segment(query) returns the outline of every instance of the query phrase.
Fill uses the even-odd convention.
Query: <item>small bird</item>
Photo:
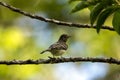
[[[57,56],[61,56],[62,58],[62,53],[63,55],[68,48],[68,45],[66,43],[68,39],[70,36],[66,34],[62,34],[57,42],[53,44],[47,49],[41,52],[42,55],[43,53],[49,51],[47,52],[52,52],[50,53],[54,56],[52,57]]]

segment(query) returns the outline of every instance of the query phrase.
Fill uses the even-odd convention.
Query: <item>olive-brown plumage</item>
[[[42,55],[43,53],[48,51],[52,53],[53,56],[60,56],[65,53],[65,52],[68,48],[68,45],[66,43],[68,39],[70,36],[66,34],[62,34],[57,42],[53,44],[47,49],[41,52]]]

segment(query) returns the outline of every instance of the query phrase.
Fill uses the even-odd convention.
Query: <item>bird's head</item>
[[[66,42],[69,37],[72,37],[66,34],[62,34],[59,39],[60,42]]]

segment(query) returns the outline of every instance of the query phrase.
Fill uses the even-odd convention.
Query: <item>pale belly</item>
[[[50,52],[55,56],[60,56],[66,52],[66,50],[55,50]]]

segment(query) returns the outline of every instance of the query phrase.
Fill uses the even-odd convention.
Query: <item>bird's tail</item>
[[[43,51],[39,54],[42,54],[50,50],[47,50],[49,49]]]

